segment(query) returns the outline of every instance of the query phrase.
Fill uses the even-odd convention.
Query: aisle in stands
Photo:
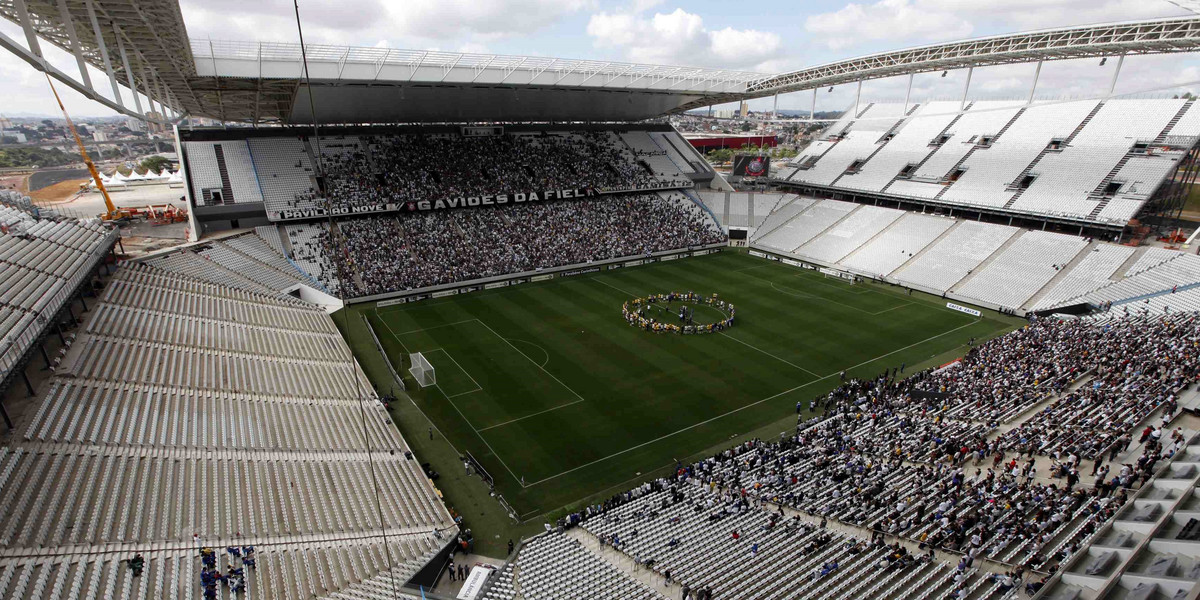
[[[371,295],[415,289],[541,269],[623,257],[638,257],[661,251],[718,244],[725,240],[724,234],[707,213],[681,193],[624,195],[470,210],[450,210],[337,220],[335,225],[345,242],[347,253],[332,251],[323,231],[315,238],[305,233],[304,260],[310,264],[317,261],[342,262],[343,272],[356,274],[361,282],[334,282],[329,266],[321,265],[313,275],[325,279],[326,286],[341,285],[349,296]],[[313,253],[319,246],[322,258]]]
[[[580,525],[600,541],[599,556],[609,546],[656,575],[653,580],[692,598],[1011,598],[1023,588],[1036,589],[1086,545],[1163,464],[1182,452],[1191,433],[1154,427],[1140,439],[1141,454],[1127,465],[1105,464],[1131,447],[1130,428],[1157,408],[1169,419],[1177,413],[1176,397],[1200,375],[1200,322],[1189,316],[1118,319],[1102,327],[1088,321],[1043,320],[975,348],[957,366],[923,372],[901,381],[888,373],[870,381],[852,380],[811,402],[825,415],[799,424],[794,434],[777,442],[752,440],[575,513],[558,522],[562,529]],[[580,578],[594,569],[595,558],[568,559],[581,538],[571,531],[548,534],[528,543],[517,559],[517,570],[493,588],[488,598],[513,598],[512,589],[534,598],[547,572],[560,579]],[[636,572],[625,581],[571,597],[624,598],[613,586],[637,587]],[[1029,409],[1061,392],[1061,397],[1029,419]],[[1082,409],[1064,413],[1058,406],[1077,406],[1079,392],[1090,397]],[[1023,426],[1000,433],[998,425],[1023,419]]]
[[[871,103],[856,116],[852,109],[827,129],[776,176],[782,183],[869,193],[938,204],[1105,225],[1125,225],[1142,208],[1200,137],[1200,108],[1194,100],[1176,99],[1120,99],[1041,102],[1034,103],[982,101],[969,102],[962,113],[958,102],[934,102],[913,106],[907,115],[901,115],[902,104]]]
[[[0,598],[83,597],[228,597],[239,588],[258,598],[322,597],[382,577],[407,578],[457,535],[457,528],[328,316],[322,309],[278,292],[303,280],[266,240],[252,234],[207,244],[117,269],[56,369],[48,390],[20,428],[21,436],[0,450],[0,547]]]

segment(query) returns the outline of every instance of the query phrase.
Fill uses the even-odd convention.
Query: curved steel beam
[[[1146,21],[1080,26],[991,36],[885,52],[825,64],[749,82],[744,94],[722,94],[705,97],[680,108],[686,110],[714,104],[894,76],[968,67],[978,67],[1029,62],[1123,55],[1176,53],[1200,51],[1200,15]]]

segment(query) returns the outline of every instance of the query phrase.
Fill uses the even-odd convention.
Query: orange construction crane
[[[107,212],[100,217],[104,220],[111,221],[126,219],[130,216],[128,211],[120,210],[113,204],[95,166],[86,151],[84,145],[55,88],[49,74],[45,74],[54,96],[63,114],[68,127],[73,135],[81,155],[95,183],[103,198]]]

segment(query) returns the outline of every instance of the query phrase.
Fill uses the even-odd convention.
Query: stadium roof
[[[192,48],[198,74],[228,85],[251,85],[256,82],[288,81],[295,90],[290,106],[273,116],[294,122],[311,121],[310,95],[321,122],[438,122],[471,120],[494,121],[638,120],[670,112],[684,104],[715,94],[736,94],[765,75],[751,72],[544,57],[510,56],[307,44],[307,59],[312,86],[304,85],[300,44],[290,43],[250,43],[192,40]],[[254,114],[253,97],[225,98],[219,110],[242,119]]]
[[[1200,50],[1200,17],[1191,16],[1143,21],[1076,26],[983,37],[884,52],[825,64],[766,78],[749,83],[745,92],[729,100],[763,97],[873,79],[960,68],[1105,56],[1191,52]],[[711,105],[712,98],[684,106],[685,110]]]
[[[0,46],[92,99],[122,113],[143,118],[149,113],[202,116],[229,121],[310,123],[314,107],[321,123],[506,121],[622,121],[637,120],[710,105],[877,78],[955,68],[1097,56],[1200,51],[1200,17],[1072,27],[987,37],[875,54],[777,75],[738,71],[600,61],[322,45],[307,45],[311,87],[305,84],[299,44],[189,40],[177,0],[0,0],[0,15],[23,27],[25,46],[0,32]],[[79,77],[62,72],[42,58],[39,40],[45,40],[77,56]],[[135,96],[133,107],[112,99],[118,84],[133,87],[153,101],[145,108]],[[106,73],[109,83],[91,81],[85,63]],[[107,86],[115,91],[107,97],[97,90]]]
[[[83,65],[88,63],[107,74],[113,95],[118,99],[117,84],[131,87],[178,112],[186,112],[189,107],[204,108],[197,95],[194,62],[187,50],[187,37],[178,0],[0,0],[0,14],[23,28],[26,40],[25,48],[0,32],[0,46],[90,98],[124,114],[141,117],[155,108],[141,106],[138,97],[131,108],[96,91],[104,82],[93,82]],[[78,59],[80,76],[73,77],[59,71],[42,58],[39,37],[71,53]]]

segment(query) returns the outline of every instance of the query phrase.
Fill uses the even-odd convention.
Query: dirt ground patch
[[[15,190],[24,193],[27,188],[26,183],[27,174],[20,174],[18,175],[4,175],[0,176],[0,190]]]
[[[74,179],[60,182],[29,193],[31,198],[40,203],[50,203],[61,202],[70,199],[79,189],[81,184],[87,183],[90,179]]]

